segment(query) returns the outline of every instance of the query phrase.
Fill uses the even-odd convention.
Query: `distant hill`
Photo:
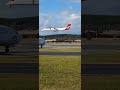
[[[34,16],[36,17],[31,17],[17,18],[0,18],[0,25],[8,26],[17,30],[30,29],[32,30],[40,28],[39,27],[39,16]]]
[[[50,35],[44,36],[40,36],[40,38],[51,39],[80,39],[82,37],[80,35],[68,34],[61,34],[57,35]]]
[[[82,24],[120,24],[120,16],[112,16],[108,15],[110,16],[106,15],[82,15],[81,21],[82,19]]]

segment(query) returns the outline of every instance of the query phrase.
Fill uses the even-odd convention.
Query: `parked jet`
[[[44,44],[45,46],[45,40],[43,38],[39,38],[39,44],[41,47],[41,49]]]
[[[11,28],[4,26],[0,26],[0,46],[5,46],[5,52],[8,53],[9,52],[9,48],[14,46],[20,42],[22,38],[23,37],[19,34],[18,33],[18,32]]]
[[[63,30],[69,30],[71,26],[71,24],[69,24],[65,27],[61,28],[45,28],[40,31],[63,31],[61,30],[65,31]]]

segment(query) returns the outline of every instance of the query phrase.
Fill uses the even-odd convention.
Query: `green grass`
[[[90,54],[82,56],[82,64],[120,64],[120,53],[119,52],[116,52],[112,53],[102,53]]]
[[[120,76],[118,75],[100,75],[96,76],[98,75],[94,76],[95,75],[91,76],[87,76],[83,75],[82,78],[82,86],[80,87],[84,88],[81,90],[120,90]]]
[[[64,57],[58,56],[41,56],[40,59],[40,71],[39,76],[40,90],[73,90],[80,90],[80,72],[80,57],[78,56],[62,56]],[[36,90],[37,86],[36,86],[38,78],[36,76],[38,75],[24,74],[0,74],[0,89],[7,90]],[[29,60],[27,59],[31,60],[29,62],[32,63],[34,62],[35,58],[33,56],[29,57],[25,56],[10,56],[6,57],[2,56],[0,62],[3,63],[7,62],[12,63],[10,62],[18,63],[27,62],[26,59]],[[33,88],[34,89],[29,89],[29,88]],[[11,58],[13,59],[10,59]]]
[[[40,90],[80,90],[81,80],[80,81],[81,74],[80,76],[81,71],[80,66],[80,57],[78,56],[61,56],[63,57],[59,56],[40,56],[40,74],[39,78],[40,84]]]
[[[5,73],[7,74],[3,73],[0,73],[0,90],[38,90],[39,77],[38,76],[40,75],[34,74],[19,74]],[[35,62],[39,63],[38,62],[39,57],[37,56],[33,56],[35,55],[31,56],[22,56],[14,55],[16,56],[8,55],[1,55],[0,58],[0,63],[37,63]]]
[[[55,51],[60,52],[80,52],[81,50],[81,48],[41,48],[43,49],[39,49],[39,51],[46,52],[46,51],[49,52],[57,52]]]
[[[33,75],[35,74],[31,75],[33,74],[0,74],[0,90],[38,90],[38,81],[39,83],[38,79],[38,75]]]
[[[39,57],[37,56],[33,56],[35,55],[31,56],[16,56],[18,55],[14,56],[9,55],[11,56],[6,56],[2,55],[4,56],[0,56],[0,63],[37,63],[35,62],[39,63],[38,62]]]

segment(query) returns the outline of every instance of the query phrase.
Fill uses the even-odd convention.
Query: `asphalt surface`
[[[120,75],[120,64],[82,64],[81,69],[82,67],[81,73],[84,74],[89,74],[89,75],[91,74],[94,75],[92,74],[97,75],[95,74],[104,75],[110,74],[115,75]],[[88,44],[86,45],[82,45],[81,48],[82,46],[82,50],[84,53],[88,53],[90,51],[94,51],[96,53],[97,52],[101,52],[102,53],[107,52],[107,54],[112,53],[113,53],[112,50],[120,50],[120,45],[115,44],[117,45],[102,45],[92,44]]]
[[[25,52],[9,52],[11,53],[0,52],[0,56],[12,56],[10,55],[14,56],[18,55],[20,56],[24,56],[28,55],[26,56],[35,55],[39,55],[37,56],[42,55],[48,55],[52,56],[56,55],[63,56],[80,56],[81,54],[81,52],[33,52],[31,53],[27,51]]]
[[[95,74],[93,75],[99,75],[97,74],[101,75],[105,75],[109,74],[114,75],[120,75],[120,64],[82,64],[82,68],[81,73],[84,74],[90,74],[88,75],[93,74],[91,75]],[[31,74],[38,74],[39,72],[39,64],[37,63],[0,63],[0,73],[16,73]]]
[[[82,67],[81,73],[84,74],[93,74],[91,75],[96,74],[94,75],[98,74],[101,75],[99,74],[104,75],[109,74],[116,75],[120,75],[120,64],[82,64],[81,69]]]
[[[117,53],[120,49],[120,45],[104,45],[90,44],[86,44],[88,45],[83,45],[81,46],[82,52],[83,54],[96,53],[108,53],[106,54],[110,53],[114,53],[114,51],[117,51]]]
[[[39,63],[0,63],[0,73],[17,73],[30,74],[39,74]]]
[[[24,51],[10,51],[9,53],[1,52],[0,51],[0,56],[6,55],[7,56],[11,55],[12,56],[17,56],[15,55],[20,56],[28,56],[35,55],[39,55],[39,51],[37,50],[32,51],[32,50],[27,51],[23,50]]]
[[[57,55],[62,56],[80,56],[81,53],[79,52],[39,52],[39,55],[49,55],[53,56]]]
[[[83,45],[81,46],[83,50],[86,49],[92,49],[90,50],[94,49],[92,50],[96,49],[100,49],[111,50],[120,50],[120,45],[99,45],[93,44],[89,44],[87,45]]]
[[[79,48],[81,45],[81,43],[48,43],[43,46],[43,47],[48,48]]]

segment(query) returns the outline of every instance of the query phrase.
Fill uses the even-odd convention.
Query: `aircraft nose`
[[[21,41],[23,38],[20,34],[18,37],[18,41]]]
[[[14,35],[11,39],[15,41],[17,41],[17,35]]]

